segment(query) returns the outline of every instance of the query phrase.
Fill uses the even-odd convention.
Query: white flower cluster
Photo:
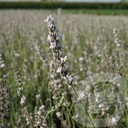
[[[2,57],[2,54],[0,52],[0,67],[1,69],[5,67],[5,65],[4,61]]]
[[[57,33],[56,28],[54,21],[54,19],[51,15],[49,16],[48,16],[46,20],[43,22],[46,22],[48,26],[49,33],[47,39],[49,41],[50,45],[50,49],[52,49],[55,62],[58,66],[57,65],[57,69],[56,72],[61,74],[63,76],[67,78],[70,83],[72,83],[73,79],[71,75],[67,74],[69,73],[70,66],[68,62],[67,61],[68,57],[67,59],[67,56],[63,56],[63,54],[61,50],[61,41],[60,43],[61,36]]]
[[[114,117],[109,118],[107,123],[109,127],[110,126],[117,127],[118,122],[120,119],[121,118],[117,115]]]
[[[54,19],[51,15],[49,16],[48,16],[46,20],[43,22],[46,22],[48,24],[49,34],[47,38],[47,39],[50,43],[50,48],[55,51],[57,52],[57,50],[61,49],[60,37],[56,31],[56,27],[54,23]]]
[[[26,102],[26,97],[22,94],[23,90],[23,82],[19,74],[19,71],[16,71],[15,74],[15,78],[17,89],[17,93],[18,97],[20,97],[21,98],[20,103],[23,107],[24,106]]]
[[[121,41],[118,35],[119,35],[119,31],[115,28],[114,27],[113,32],[115,39],[115,45],[116,43],[117,47],[120,47],[122,42]]]
[[[36,127],[44,128],[48,128],[45,117],[44,118],[45,112],[45,106],[43,105],[39,108],[39,112],[38,110],[36,118],[37,122]]]
[[[26,96],[25,98],[24,94],[21,98],[20,104],[23,106],[25,105]]]
[[[102,115],[104,115],[106,111],[107,112],[109,109],[111,107],[107,105],[107,104],[102,98],[101,92],[97,84],[96,86],[95,84],[96,88],[95,86],[96,90],[94,90],[94,94],[96,103],[98,103],[98,106],[101,111],[102,111]],[[98,90],[97,91],[97,89],[98,89]]]
[[[78,91],[77,95],[78,93],[77,102],[83,101],[81,100],[86,100],[85,91],[84,90],[82,91]]]

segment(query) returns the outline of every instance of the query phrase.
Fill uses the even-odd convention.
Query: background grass
[[[70,9],[68,10],[62,10],[66,13],[79,14],[88,14],[101,15],[114,15],[112,16],[117,15],[123,15],[127,16],[128,14],[128,10],[118,10],[104,9]]]

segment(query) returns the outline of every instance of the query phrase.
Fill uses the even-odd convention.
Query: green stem
[[[29,119],[30,124],[30,128],[33,128],[32,121],[28,112],[28,110],[26,106],[24,107],[27,114],[28,119]]]
[[[51,93],[49,91],[50,103],[50,108],[52,108],[52,104]],[[51,125],[52,127],[53,123],[52,114],[50,118]],[[49,82],[48,86],[48,90],[50,90],[50,86],[51,87]],[[46,119],[48,115],[46,115],[46,118],[44,119]]]
[[[80,103],[85,113],[85,115],[86,113],[89,118],[91,125],[92,123],[93,128],[95,128],[94,124],[89,114],[85,108],[84,107],[82,103]],[[78,97],[78,95],[76,91],[73,87],[74,86],[71,86],[77,97]]]

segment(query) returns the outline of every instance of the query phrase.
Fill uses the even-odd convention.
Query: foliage
[[[127,9],[128,7],[128,3],[126,2],[107,3],[95,2],[96,3],[92,2],[88,3],[82,2],[66,2],[54,1],[44,2],[46,1],[40,2],[29,2],[25,1],[27,2],[0,2],[0,8],[3,9],[54,9],[58,8],[67,9]]]

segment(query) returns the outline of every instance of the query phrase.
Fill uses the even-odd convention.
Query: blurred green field
[[[0,124],[0,128],[4,127],[15,128],[31,128],[35,127],[46,128],[41,126],[33,125],[39,121],[35,118],[40,106],[45,105],[46,112],[56,105],[53,101],[54,92],[52,92],[51,88],[51,82],[49,78],[49,68],[50,62],[53,58],[47,39],[48,32],[47,25],[44,21],[50,13],[55,19],[55,23],[57,28],[58,33],[62,35],[62,50],[64,55],[68,57],[68,60],[70,64],[70,73],[73,74],[75,80],[74,87],[76,89],[82,85],[83,80],[92,74],[104,72],[107,73],[115,73],[120,75],[128,82],[128,21],[128,17],[123,15],[127,15],[127,11],[123,10],[119,10],[118,14],[124,14],[119,16],[109,16],[111,13],[115,15],[118,13],[108,10],[97,10],[99,11],[91,10],[64,10],[58,9],[57,11],[43,10],[0,10],[0,80]],[[49,128],[86,128],[86,126],[83,126],[71,118],[75,115],[73,107],[75,103],[73,100],[68,108],[60,107],[56,110],[52,112],[48,115],[47,122]],[[126,97],[126,104],[124,104],[125,108],[122,117],[117,122],[115,126],[111,126],[111,128],[128,128],[128,97]],[[63,113],[66,126],[64,126],[61,121],[57,117],[55,113],[59,111]],[[21,95],[26,97],[26,101],[24,105],[21,104]],[[66,88],[64,82],[61,89],[63,93],[68,92]],[[66,95],[64,98],[64,102],[72,97]],[[100,15],[85,15],[87,14],[91,14],[102,14]],[[18,95],[19,87],[21,93],[19,97]],[[86,110],[89,110],[89,106],[86,104]],[[112,32],[116,29],[116,35]],[[87,85],[84,83],[87,88],[92,85]],[[58,103],[63,99],[58,99]],[[114,85],[108,84],[109,87]],[[114,106],[111,111],[114,111]],[[108,16],[101,15],[103,14],[108,15]],[[119,47],[117,46],[119,42]]]
[[[120,9],[64,9],[58,8],[60,9],[53,9],[52,12],[57,13],[60,11],[66,14],[68,13],[71,14],[81,14],[92,15],[96,15],[111,16],[128,16],[128,10],[122,9],[124,10]],[[44,11],[46,11],[45,8]]]
[[[128,14],[128,10],[122,10],[116,9],[118,10],[110,9],[71,9],[67,10],[63,10],[64,12],[74,14],[86,14],[101,15],[111,15],[113,16],[118,15],[116,16],[122,15],[127,16]]]

